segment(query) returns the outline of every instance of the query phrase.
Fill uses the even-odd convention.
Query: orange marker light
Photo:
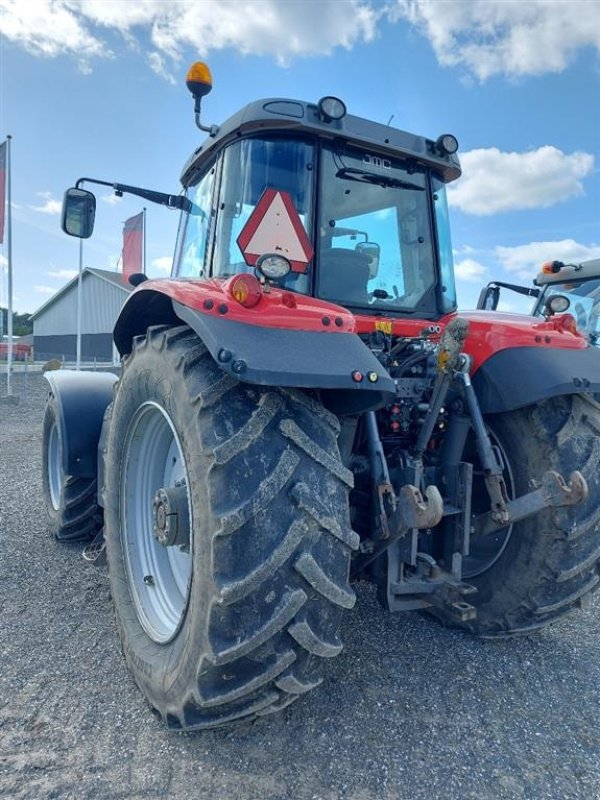
[[[247,308],[253,308],[258,304],[262,296],[262,289],[258,280],[252,275],[244,275],[236,275],[228,284],[227,289],[230,295],[239,303]]]
[[[550,261],[542,264],[542,268],[541,270],[543,274],[557,274],[564,265],[562,262],[556,261]]]
[[[212,76],[209,67],[203,62],[194,62],[187,72],[186,79],[186,85],[188,89],[195,97],[199,98],[208,94],[212,88]]]

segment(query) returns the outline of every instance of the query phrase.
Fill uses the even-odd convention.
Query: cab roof
[[[323,139],[340,139],[356,145],[362,145],[379,153],[402,158],[413,158],[434,168],[446,183],[458,178],[461,173],[458,157],[454,154],[442,155],[436,150],[434,141],[385,125],[347,114],[341,120],[325,120],[319,113],[317,104],[282,98],[269,98],[255,101],[247,105],[219,126],[188,159],[181,174],[181,182],[185,188],[192,183],[198,171],[226,144],[243,135],[289,131],[293,133],[315,135]]]

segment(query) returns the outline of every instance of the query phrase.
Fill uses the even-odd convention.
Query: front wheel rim
[[[60,497],[62,485],[62,472],[60,458],[60,443],[57,423],[53,422],[48,438],[46,458],[47,462],[48,486],[51,503],[54,510],[58,512],[60,505]]]
[[[154,536],[153,501],[158,490],[189,484],[186,465],[180,441],[172,421],[165,409],[152,401],[138,407],[127,432],[122,461],[120,518],[122,542],[129,588],[138,619],[148,636],[157,643],[164,644],[175,638],[186,614],[190,593],[192,574],[192,535],[187,553],[178,546],[162,546]],[[191,520],[191,506],[188,488],[187,497],[189,516]]]

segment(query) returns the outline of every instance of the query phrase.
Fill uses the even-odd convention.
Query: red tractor
[[[130,669],[148,701],[173,729],[210,728],[279,711],[319,684],[322,662],[343,650],[338,634],[342,614],[355,604],[352,578],[374,581],[382,604],[391,611],[424,610],[445,623],[486,637],[537,630],[584,603],[600,582],[600,408],[591,395],[600,390],[600,356],[565,313],[544,320],[479,311],[457,315],[445,185],[460,176],[456,139],[447,133],[431,140],[349,115],[340,99],[325,96],[317,104],[276,98],[253,102],[219,127],[201,125],[199,100],[211,89],[209,68],[198,63],[187,73],[199,127],[209,134],[182,169],[183,193],[174,195],[84,178],[65,194],[63,230],[84,239],[92,234],[96,200],[81,184],[96,182],[182,211],[171,279],[151,280],[140,274],[115,326],[114,339],[122,358],[121,375],[59,371],[47,375],[51,388],[44,424],[44,484],[48,511],[57,540],[94,539],[87,549],[106,557],[120,639]]]

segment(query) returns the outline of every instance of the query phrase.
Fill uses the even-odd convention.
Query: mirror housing
[[[96,198],[92,193],[82,189],[71,187],[64,193],[61,222],[62,230],[70,236],[85,239],[92,235],[94,225],[96,205]]]
[[[500,287],[492,283],[483,289],[479,297],[477,305],[477,309],[484,310],[490,310],[495,311],[498,306],[500,295]]]
[[[380,255],[381,248],[377,243],[371,242],[360,242],[355,247],[355,251],[365,256],[369,259],[369,280],[370,280],[377,276],[379,267]]]

